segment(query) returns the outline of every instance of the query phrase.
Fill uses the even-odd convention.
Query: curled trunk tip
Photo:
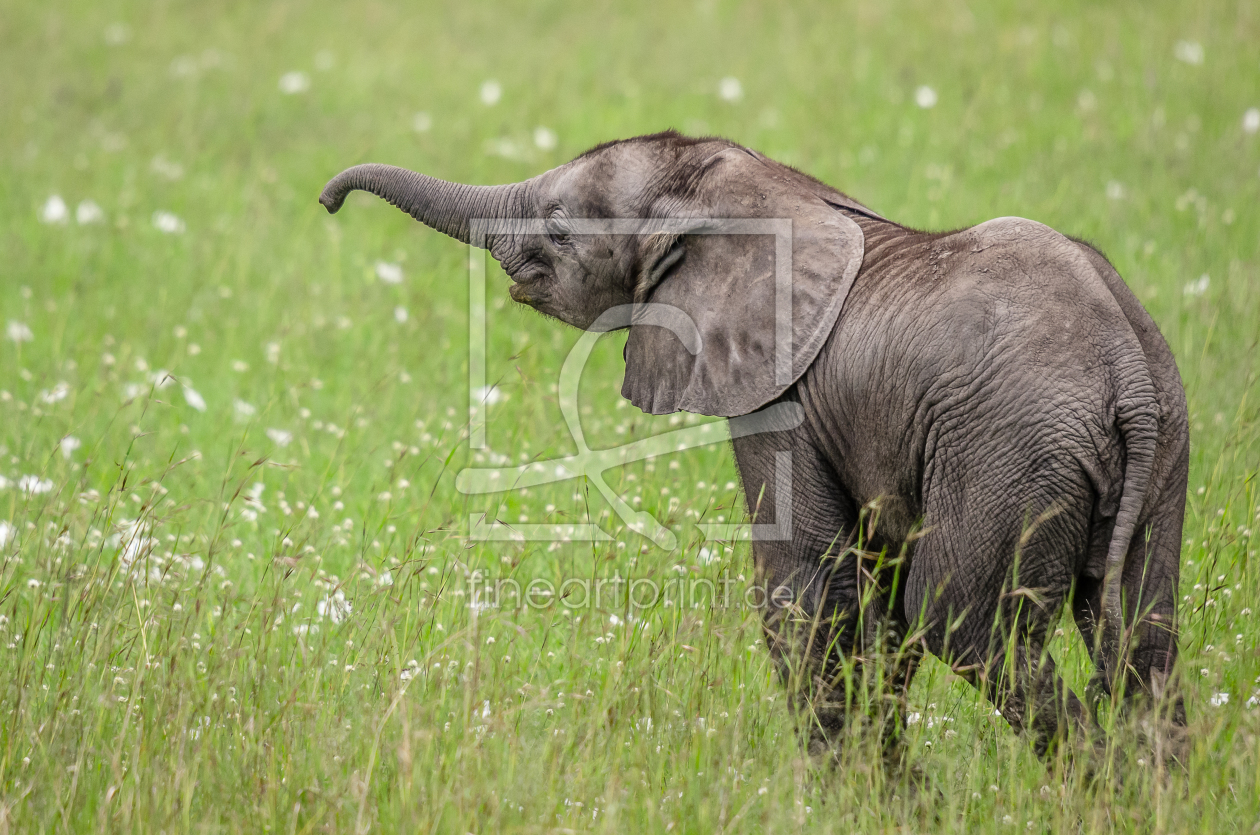
[[[338,212],[350,191],[363,190],[375,194],[428,226],[465,243],[469,243],[469,220],[475,218],[508,218],[518,216],[523,207],[524,183],[490,186],[472,186],[439,180],[407,169],[385,164],[367,163],[348,168],[329,181],[320,196],[320,202],[330,214]]]
[[[377,173],[376,169],[384,167],[373,164],[366,164],[352,167],[343,171],[330,180],[324,188],[319,198],[319,202],[331,214],[338,212],[344,203],[346,196],[352,191],[366,188],[369,173]]]
[[[330,182],[320,196],[319,201],[325,208],[329,214],[334,214],[340,209],[344,202],[345,193],[338,193]]]

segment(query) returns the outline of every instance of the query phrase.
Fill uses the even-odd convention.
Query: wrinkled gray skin
[[[893,223],[807,176],[727,141],[666,133],[607,144],[524,183],[489,187],[458,186],[385,165],[355,166],[328,183],[320,202],[335,213],[351,189],[372,191],[435,229],[467,242],[470,218],[543,218],[548,234],[491,234],[487,247],[512,279],[511,298],[582,329],[612,306],[652,302],[676,306],[695,321],[704,342],[695,357],[665,328],[634,324],[627,341],[624,395],[646,411],[738,416],[779,400],[799,402],[805,419],[796,429],[736,438],[733,451],[757,522],[773,523],[783,484],[790,484],[791,538],[753,538],[756,577],[772,594],[763,612],[768,644],[809,723],[811,751],[834,751],[847,727],[876,725],[896,752],[906,689],[923,648],[939,656],[985,693],[1043,754],[1073,726],[1097,741],[1092,713],[1063,683],[1042,647],[1064,604],[1095,654],[1094,700],[1116,693],[1138,714],[1164,755],[1179,755],[1185,708],[1170,679],[1176,657],[1176,595],[1188,461],[1187,409],[1174,358],[1151,318],[1100,252],[1031,221],[1008,217],[950,233],[923,233]],[[691,218],[701,232],[709,218],[792,219],[792,359],[775,372],[774,238],[766,235],[572,234],[565,221],[577,218]],[[790,452],[790,479],[776,478],[776,453]],[[884,676],[863,675],[861,662],[879,658]],[[843,658],[859,671],[846,686]]]

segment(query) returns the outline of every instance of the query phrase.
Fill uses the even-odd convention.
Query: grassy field
[[[0,2],[0,322],[0,819],[0,831],[960,831],[1257,831],[1260,808],[1260,574],[1253,531],[1260,531],[1260,213],[1260,3],[798,3],[669,2],[631,12],[614,3],[397,4]],[[934,786],[917,794],[885,776],[863,744],[832,774],[808,767],[752,611],[744,607],[610,604],[554,596],[542,607],[488,606],[474,579],[730,578],[741,591],[752,571],[747,545],[702,541],[696,521],[744,518],[731,454],[721,443],[609,471],[614,488],[677,532],[670,552],[631,532],[584,481],[471,497],[454,489],[458,470],[573,453],[553,388],[576,334],[508,302],[498,267],[489,269],[487,449],[470,450],[467,250],[371,198],[331,219],[315,201],[326,179],[353,162],[384,161],[475,184],[522,180],[601,141],[668,128],[727,136],[815,175],[907,225],[948,229],[1003,215],[1028,216],[1101,246],[1152,313],[1177,355],[1189,395],[1194,437],[1183,571],[1182,669],[1194,744],[1187,777],[1130,762],[1124,780],[1091,787],[1059,761],[1044,766],[973,691],[931,660],[912,690],[911,760]],[[601,341],[583,378],[583,424],[593,448],[649,436],[683,420],[645,417],[620,399],[620,336]],[[470,514],[513,523],[602,524],[609,542],[483,542],[470,537]],[[1053,649],[1079,693],[1089,665],[1068,618]]]

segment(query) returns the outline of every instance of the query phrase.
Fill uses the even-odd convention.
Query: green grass
[[[1260,815],[1260,710],[1245,705],[1260,686],[1260,580],[1252,530],[1259,530],[1260,134],[1243,131],[1244,112],[1260,105],[1260,7],[1253,3],[799,4],[792,9],[706,0],[627,12],[612,3],[460,4],[0,3],[0,320],[30,341],[0,341],[0,519],[5,520],[0,589],[0,830],[288,831],[1178,831],[1253,832]],[[1189,773],[1163,781],[1131,762],[1124,781],[1092,789],[1059,762],[1043,765],[972,690],[929,661],[912,691],[911,759],[936,787],[916,795],[887,781],[862,743],[834,774],[809,769],[751,610],[708,606],[609,607],[470,608],[468,573],[528,579],[750,575],[746,543],[701,560],[697,517],[743,518],[730,451],[713,446],[611,471],[613,485],[674,526],[681,546],[670,554],[623,528],[595,491],[575,481],[488,497],[458,494],[453,474],[487,453],[468,450],[466,250],[371,198],[330,219],[315,200],[326,179],[351,163],[381,160],[476,184],[525,179],[603,140],[668,128],[724,135],[810,172],[907,225],[955,228],[1006,214],[1033,218],[1102,246],[1153,314],[1177,355],[1191,402],[1193,441],[1183,578],[1183,668],[1193,742]],[[501,274],[491,269],[489,368],[507,398],[489,408],[489,446],[512,461],[573,453],[551,386],[577,333],[506,303]],[[584,374],[585,430],[596,447],[670,427],[620,402],[620,341],[608,337]],[[467,517],[485,511],[506,521],[601,522],[615,543],[472,542]],[[1078,692],[1088,673],[1080,642],[1067,622],[1053,649]],[[52,194],[67,203],[68,223],[39,220]],[[282,74],[307,72],[309,90],[282,95]],[[402,264],[401,285],[376,279],[377,261]],[[81,200],[100,205],[103,223],[75,222]],[[741,79],[742,101],[717,97],[723,76]],[[485,79],[500,81],[503,98],[489,107],[478,96]],[[1175,58],[1180,40],[1202,45],[1200,64]],[[183,221],[178,235],[154,228],[161,210]],[[559,137],[555,149],[535,147],[537,125]],[[914,101],[923,84],[939,95],[929,110]],[[33,495],[18,484],[27,475],[50,487]],[[154,386],[160,368],[180,382]]]

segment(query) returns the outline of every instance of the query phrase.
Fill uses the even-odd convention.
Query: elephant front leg
[[[753,522],[752,546],[766,641],[808,736],[809,753],[820,758],[835,758],[848,734],[875,735],[883,740],[886,763],[900,764],[905,695],[920,656],[917,650],[903,651],[904,626],[892,613],[890,567],[862,557],[867,553],[857,548],[859,513],[802,426],[796,430],[735,439],[735,453]]]

